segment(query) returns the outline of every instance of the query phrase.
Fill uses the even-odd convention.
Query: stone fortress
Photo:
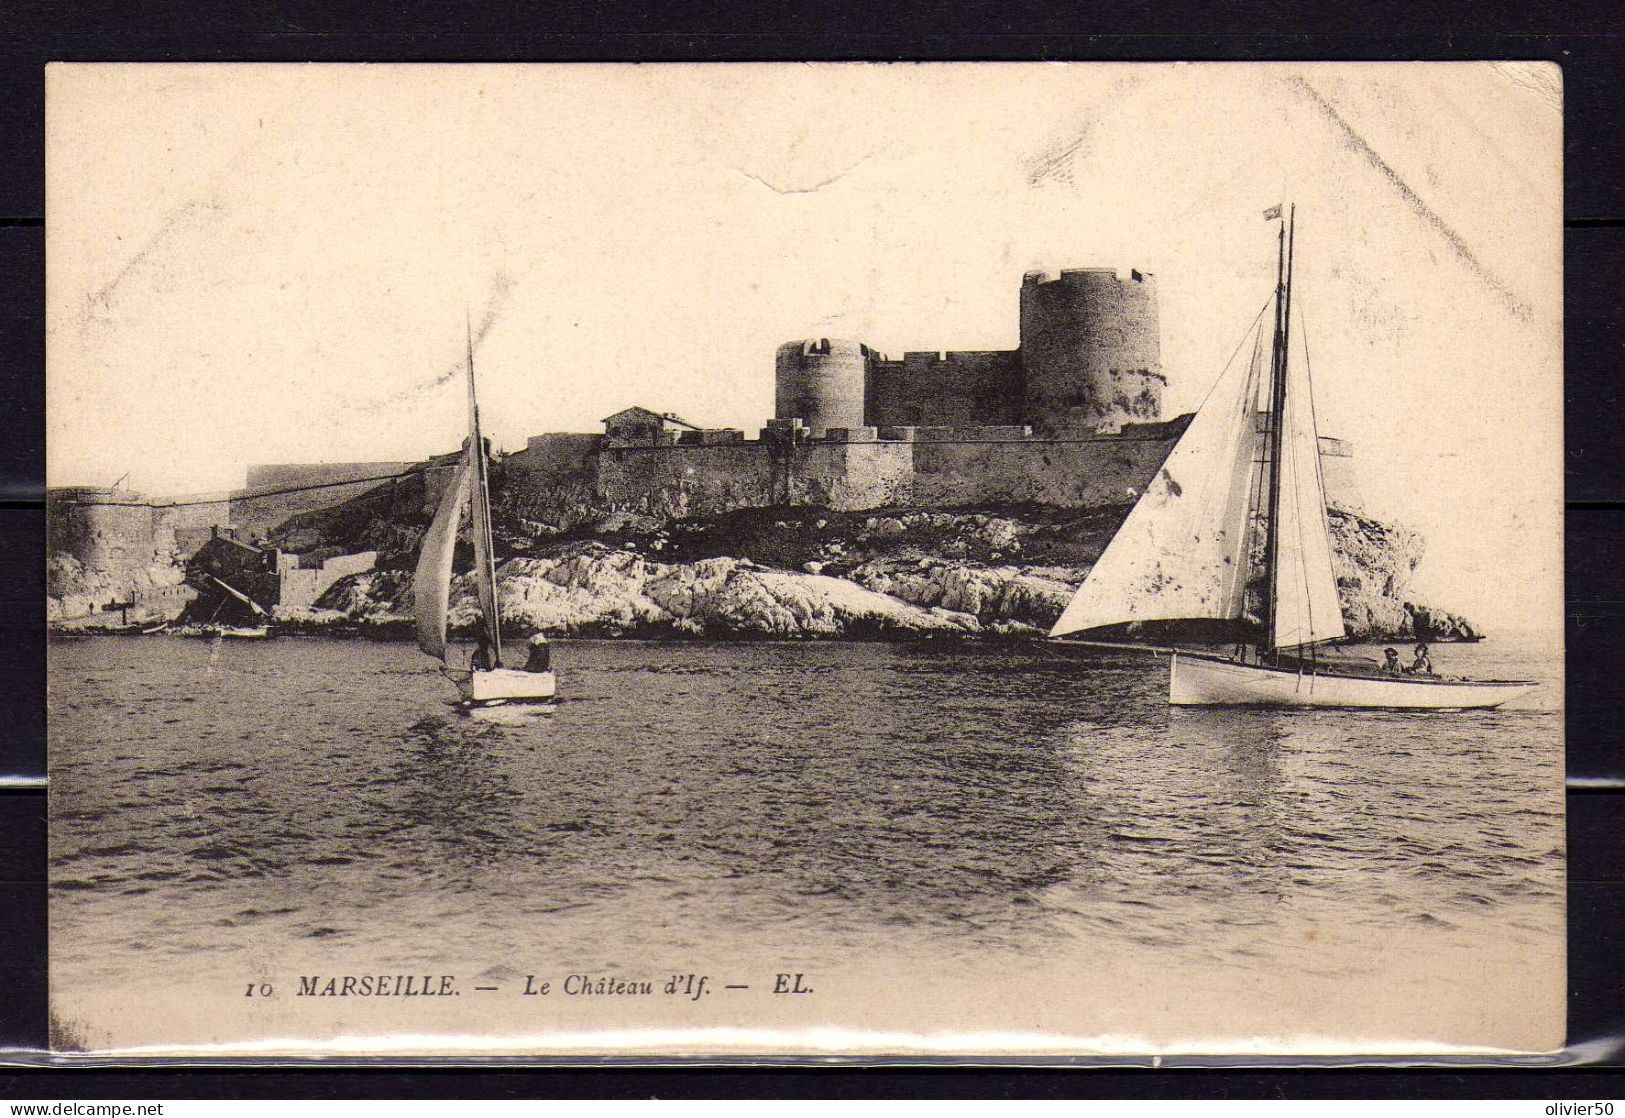
[[[1164,460],[1191,417],[1163,420],[1159,316],[1155,277],[1140,271],[1085,268],[1026,274],[1020,286],[1018,348],[994,351],[911,351],[894,360],[860,341],[821,337],[785,342],[775,355],[775,415],[754,439],[739,429],[705,427],[634,405],[605,418],[603,433],[543,433],[501,460],[496,474],[512,508],[546,522],[564,505],[676,518],[714,516],[742,509],[795,506],[851,511],[888,508],[991,509],[1027,506],[1078,509],[1132,504]],[[60,488],[47,495],[52,553],[69,555],[87,570],[118,571],[193,556],[218,535],[256,542],[296,515],[328,508],[422,470],[424,498],[432,505],[447,472],[426,461],[253,466],[243,490],[191,498],[151,499],[120,489]],[[1346,511],[1361,512],[1349,444],[1322,436],[1321,447],[1329,504]],[[267,556],[264,565],[310,579],[290,557]],[[298,585],[300,600],[320,589]]]
[[[1159,313],[1154,276],[1138,271],[1091,268],[1027,273],[1020,287],[1019,348],[1005,351],[911,351],[894,360],[858,340],[818,337],[779,345],[775,360],[775,415],[753,440],[737,429],[709,429],[636,406],[607,417],[603,436],[553,434],[533,437],[504,464],[513,480],[545,493],[573,483],[605,506],[665,516],[710,516],[745,507],[817,506],[846,511],[891,507],[967,508],[1030,505],[1076,508],[1129,504],[1143,489],[1188,423],[1188,415],[1163,422]],[[1329,494],[1341,508],[1358,509],[1348,444],[1321,439]]]
[[[1161,418],[1162,369],[1155,278],[1135,270],[1122,277],[1108,269],[1080,269],[1053,274],[1029,273],[1023,280],[1020,296],[1020,347],[1009,351],[906,352],[900,360],[889,359],[862,343],[824,338],[786,343],[778,349],[776,363],[776,421],[800,420],[814,438],[826,437],[831,430],[867,435],[867,428],[884,429],[892,439],[907,440],[907,428],[978,430],[1005,428],[1003,438],[1114,430],[1126,423]]]
[[[198,594],[183,578],[194,560],[214,550],[253,552],[251,566],[268,577],[241,579],[265,605],[309,605],[341,577],[373,567],[376,555],[294,555],[250,545],[290,517],[343,502],[375,488],[378,479],[412,468],[412,462],[378,462],[250,467],[245,489],[159,499],[122,487],[54,487],[47,492],[48,559],[47,596],[57,605],[47,614],[56,621],[123,607],[153,616],[175,613]]]

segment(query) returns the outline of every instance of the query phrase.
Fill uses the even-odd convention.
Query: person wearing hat
[[[540,673],[550,671],[550,646],[544,634],[538,632],[530,637],[528,643],[528,656],[525,666],[526,672]]]
[[[1433,674],[1433,668],[1429,654],[1429,649],[1427,643],[1418,643],[1415,648],[1414,660],[1407,670],[1410,674],[1422,674],[1429,675]]]
[[[1399,655],[1395,648],[1390,647],[1384,650],[1384,662],[1381,670],[1388,675],[1399,675],[1402,671]]]

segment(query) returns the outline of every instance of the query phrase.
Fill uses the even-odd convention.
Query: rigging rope
[[[1300,315],[1300,331],[1304,354],[1305,391],[1309,399],[1311,428],[1315,439],[1314,460],[1319,497],[1318,508],[1320,526],[1330,549],[1331,531],[1325,496],[1324,469],[1320,450],[1318,416],[1313,385],[1306,315]]]
[[[1199,403],[1193,411],[1200,411],[1216,389],[1233,363],[1236,357],[1248,339],[1259,326],[1264,313],[1269,307],[1274,298],[1273,293],[1265,302],[1255,317],[1252,323],[1242,335],[1230,357],[1221,368],[1220,373],[1216,376]]]
[[[396,473],[264,490],[252,490],[234,491],[223,495],[185,500],[176,500],[63,502],[72,505],[90,504],[101,507],[178,508],[257,499],[338,487],[402,479],[430,471],[456,468],[454,464],[413,466]]]

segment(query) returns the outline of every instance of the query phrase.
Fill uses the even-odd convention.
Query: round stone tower
[[[871,350],[867,345],[851,340],[820,338],[785,343],[776,350],[775,417],[781,420],[801,418],[816,438],[832,427],[863,427],[866,379]]]
[[[1126,422],[1160,420],[1163,378],[1160,362],[1160,330],[1154,277],[1134,270],[1121,277],[1113,269],[1093,268],[1047,273],[1035,271],[1024,276],[1020,301],[1020,330],[1026,422],[1046,431],[1072,429],[1113,430]]]
[[[129,491],[98,487],[58,487],[47,492],[47,529],[49,550],[71,555],[86,567],[99,570],[113,570],[152,563],[156,546],[152,510],[145,496]]]

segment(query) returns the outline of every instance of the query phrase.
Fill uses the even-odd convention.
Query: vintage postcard
[[[55,1050],[106,1055],[983,1056],[1544,1052],[1564,1044],[1560,71],[1547,64],[53,65],[48,72],[50,975]]]

